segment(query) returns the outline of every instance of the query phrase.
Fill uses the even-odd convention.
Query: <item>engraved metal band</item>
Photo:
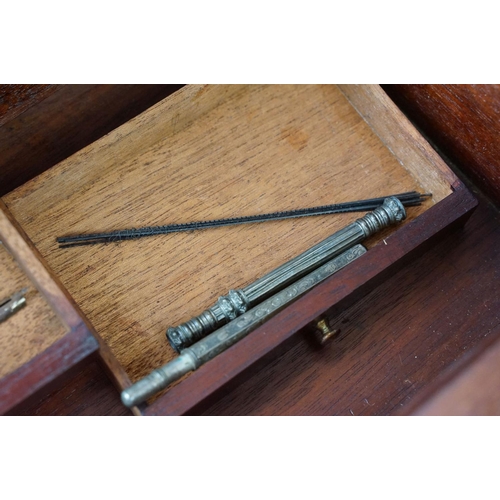
[[[382,229],[401,221],[406,217],[406,212],[401,202],[396,197],[385,198],[382,205],[346,227],[338,231],[321,242],[252,283],[241,290],[230,291],[228,295],[219,298],[216,304],[199,315],[176,327],[169,327],[166,334],[170,343],[175,350],[179,352],[229,321],[242,314],[250,308],[315,269],[323,263]]]
[[[122,402],[128,407],[136,406],[191,371],[195,370],[225,350],[245,336],[254,329],[312,288],[365,253],[366,249],[361,245],[356,245],[312,272],[220,328],[182,351],[180,355],[172,361],[150,373],[149,375],[122,391],[121,396]]]

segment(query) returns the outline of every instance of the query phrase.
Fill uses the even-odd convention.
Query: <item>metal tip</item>
[[[136,405],[136,401],[134,400],[133,393],[132,393],[126,389],[121,392],[121,400],[124,405],[129,408]]]

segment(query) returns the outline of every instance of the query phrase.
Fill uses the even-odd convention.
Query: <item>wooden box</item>
[[[160,236],[106,245],[58,249],[56,236],[271,212],[381,196],[412,190],[432,193],[432,198],[419,207],[409,208],[406,222],[365,242],[369,252],[309,292],[234,346],[133,412],[146,415],[194,413],[288,346],[296,333],[326,313],[334,315],[370,291],[446,230],[467,220],[477,201],[377,85],[305,86],[216,86],[194,85],[185,87],[102,138],[3,197],[11,217],[15,219],[94,328],[101,356],[118,388],[124,388],[176,356],[165,337],[166,328],[184,322],[213,304],[218,296],[249,283],[358,218],[360,214],[329,215]]]

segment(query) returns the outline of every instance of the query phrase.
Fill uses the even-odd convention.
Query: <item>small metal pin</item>
[[[24,287],[23,289],[13,294],[9,297],[0,300],[0,322],[4,321],[25,306],[26,302],[26,298],[24,296],[28,289]]]

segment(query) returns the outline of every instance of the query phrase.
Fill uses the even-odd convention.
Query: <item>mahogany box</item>
[[[165,328],[182,323],[211,306],[219,296],[246,285],[360,217],[354,213],[301,218],[157,236],[116,243],[61,249],[55,240],[58,236],[258,214],[382,196],[414,190],[433,195],[421,206],[408,208],[406,221],[366,241],[367,253],[310,291],[225,352],[132,412],[147,415],[175,415],[195,413],[291,345],[297,332],[310,330],[326,314],[331,317],[355,302],[428,247],[447,230],[467,220],[477,201],[378,85],[187,85],[102,137],[3,196],[0,215],[0,239],[3,243],[1,291],[5,296],[28,283],[27,307],[0,325],[0,411],[5,414],[97,355],[120,391],[177,355],[166,341]]]

